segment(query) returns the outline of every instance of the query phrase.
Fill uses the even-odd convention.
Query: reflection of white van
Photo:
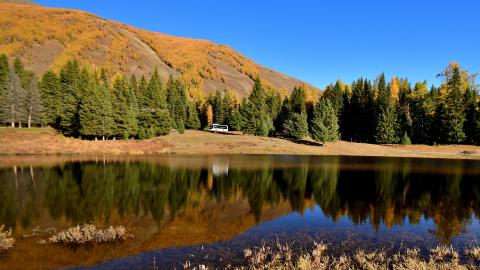
[[[212,125],[209,129],[209,131],[214,132],[228,132],[228,125],[212,124]]]

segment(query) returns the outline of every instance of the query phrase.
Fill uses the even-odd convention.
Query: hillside
[[[75,10],[42,7],[37,5],[22,5],[0,1],[0,53],[5,53],[11,57],[20,56],[29,68],[40,74],[51,68],[57,71],[68,59],[77,58],[83,63],[98,68],[106,68],[112,75],[118,72],[138,75],[149,75],[157,66],[164,81],[171,75],[176,76],[183,74],[185,81],[195,88],[207,91],[230,89],[234,90],[242,96],[250,90],[253,83],[252,78],[257,75],[276,88],[285,88],[289,90],[303,83],[299,80],[269,69],[258,64],[229,47],[202,40],[176,37],[143,30],[117,22],[104,19],[89,13]],[[27,0],[17,1],[27,4]]]

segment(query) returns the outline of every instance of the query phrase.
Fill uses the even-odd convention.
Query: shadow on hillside
[[[303,139],[285,138],[281,138],[290,141],[294,143],[305,145],[312,146],[325,146],[321,143],[320,143],[313,141]]]

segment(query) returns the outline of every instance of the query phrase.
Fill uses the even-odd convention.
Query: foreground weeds
[[[355,269],[382,270],[388,270],[392,269],[399,270],[424,270],[428,269],[449,270],[480,269],[480,247],[465,250],[465,260],[461,261],[459,253],[451,247],[441,246],[431,249],[427,258],[421,258],[419,249],[408,249],[404,252],[389,256],[384,252],[368,252],[361,250],[357,251],[351,256],[342,255],[340,256],[331,256],[326,254],[327,249],[327,245],[320,243],[315,243],[312,251],[294,255],[294,253],[288,245],[279,245],[274,249],[264,246],[254,250],[248,249],[244,250],[245,265],[234,267],[227,267],[227,269],[284,269],[315,270],[320,269],[351,270]],[[189,261],[182,266],[186,269],[215,269],[204,265],[198,265],[194,266]]]

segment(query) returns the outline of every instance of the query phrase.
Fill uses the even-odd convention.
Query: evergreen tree
[[[462,86],[462,79],[460,73],[460,68],[456,65],[452,65],[452,73],[451,77],[447,79],[446,87],[447,93],[445,105],[445,112],[442,125],[443,125],[445,133],[443,134],[443,138],[445,142],[450,143],[462,143],[465,139],[465,134],[463,130],[463,127],[465,120],[463,99]]]
[[[92,76],[89,76],[88,82],[82,93],[80,100],[79,112],[80,128],[80,135],[87,138],[96,138],[99,136],[110,136],[112,132],[113,122],[111,111],[112,110],[111,105],[104,107],[107,102],[110,103],[110,100],[107,101],[108,97],[106,87],[102,84]],[[110,112],[109,118],[109,124],[106,128],[105,123],[106,111]]]
[[[414,86],[413,90],[408,97],[411,110],[412,124],[411,138],[414,143],[433,143],[432,138],[431,129],[433,122],[433,118],[435,107],[434,101],[429,94],[427,88],[426,82],[422,83],[418,83]]]
[[[377,120],[376,133],[375,138],[377,143],[382,144],[391,144],[398,143],[399,140],[398,135],[398,128],[397,113],[395,107],[387,103],[387,106],[380,111],[380,114]]]
[[[25,92],[26,96],[25,101],[25,110],[27,118],[27,127],[29,128],[33,125],[41,125],[43,117],[43,109],[41,97],[38,87],[38,81],[36,76],[33,76]]]
[[[126,78],[122,76],[117,78],[114,82],[113,91],[113,99],[112,103],[113,107],[113,115],[114,127],[113,134],[115,137],[127,139],[136,135],[138,127],[137,120],[137,112],[136,103],[134,95],[129,86]]]
[[[465,103],[465,116],[464,131],[466,138],[466,143],[475,143],[475,138],[477,134],[477,128],[476,117],[478,113],[478,92],[473,88],[476,86],[469,86],[466,90],[464,97]]]
[[[308,127],[306,109],[306,97],[305,90],[299,87],[295,87],[293,90],[289,100],[290,101],[289,112],[283,124],[283,133],[287,136],[299,139],[306,137],[308,134]]]
[[[156,68],[147,85],[147,83],[143,76],[140,82],[139,90],[141,93],[138,104],[139,109],[138,114],[138,127],[139,125],[138,134],[139,138],[146,139],[155,136],[168,134],[172,124],[170,114],[167,107],[166,101],[159,74]]]
[[[337,113],[335,109],[330,100],[326,98],[322,98],[314,108],[313,115],[310,125],[310,132],[313,139],[318,142],[322,143],[336,141],[340,138],[338,121],[337,117]]]
[[[387,88],[385,85],[385,78],[383,72],[377,80],[377,84],[376,86],[378,95],[376,104],[377,104],[376,112],[377,112],[376,118],[375,135],[375,139],[377,143],[384,144],[389,144],[398,143],[399,139],[399,127],[398,120],[397,105],[392,97],[391,84]]]
[[[60,107],[61,91],[61,87],[59,79],[57,75],[50,70],[44,73],[39,83],[39,89],[41,94],[42,104],[44,111],[44,117],[41,124],[49,125],[55,128],[59,128]]]
[[[307,136],[308,136],[308,130],[307,117],[306,113],[300,113],[292,112],[284,123],[283,126],[285,135],[296,139],[302,139]]]
[[[81,79],[80,76],[80,68],[77,61],[70,61],[60,70],[60,83],[61,87],[59,103],[60,105],[60,130],[66,135],[75,137],[79,135],[80,125],[79,114],[80,98],[81,100],[80,79],[84,80],[83,84],[84,86],[86,77],[84,73]]]
[[[266,98],[265,91],[263,88],[259,77],[257,77],[254,82],[253,88],[251,93],[246,104],[242,108],[241,115],[242,113],[242,129],[245,133],[260,136],[267,136],[272,129],[273,131],[273,123],[268,114],[265,101]]]
[[[0,57],[0,96],[7,91],[9,84],[9,67],[8,58],[5,54],[1,54]],[[1,103],[0,105],[1,107]]]
[[[276,122],[281,112],[282,106],[282,101],[281,94],[277,91],[273,90],[267,95],[267,99],[266,100],[268,112],[273,122]]]
[[[235,131],[239,131],[242,130],[242,116],[239,110],[234,110],[231,114],[227,123],[228,124],[230,129]]]
[[[406,131],[405,130],[404,134],[401,139],[400,142],[403,145],[410,145],[411,143],[411,141]]]
[[[200,118],[199,120],[199,115],[195,102],[189,100],[186,113],[186,121],[185,126],[190,129],[200,129],[201,127]]]
[[[184,123],[186,118],[186,111],[187,103],[186,92],[180,81],[175,80],[171,75],[167,84],[167,102],[170,115],[173,121],[172,122],[174,128],[179,128],[178,126],[180,122]]]
[[[9,123],[12,119],[8,117],[9,105],[9,100],[10,96],[9,92],[10,86],[10,70],[9,65],[8,58],[5,54],[1,54],[0,57],[0,123]]]
[[[337,114],[340,118],[342,112],[343,106],[343,93],[345,89],[345,86],[344,86],[342,81],[338,79],[334,86],[331,84],[327,86],[323,94],[323,98],[329,99]]]
[[[20,78],[15,72],[13,68],[9,68],[8,79],[8,86],[6,90],[2,94],[0,97],[0,114],[1,122],[5,123],[9,123],[11,127],[14,127],[17,122],[19,127],[22,127],[22,122],[24,118],[25,114],[24,107],[25,109],[25,90],[21,86]]]

